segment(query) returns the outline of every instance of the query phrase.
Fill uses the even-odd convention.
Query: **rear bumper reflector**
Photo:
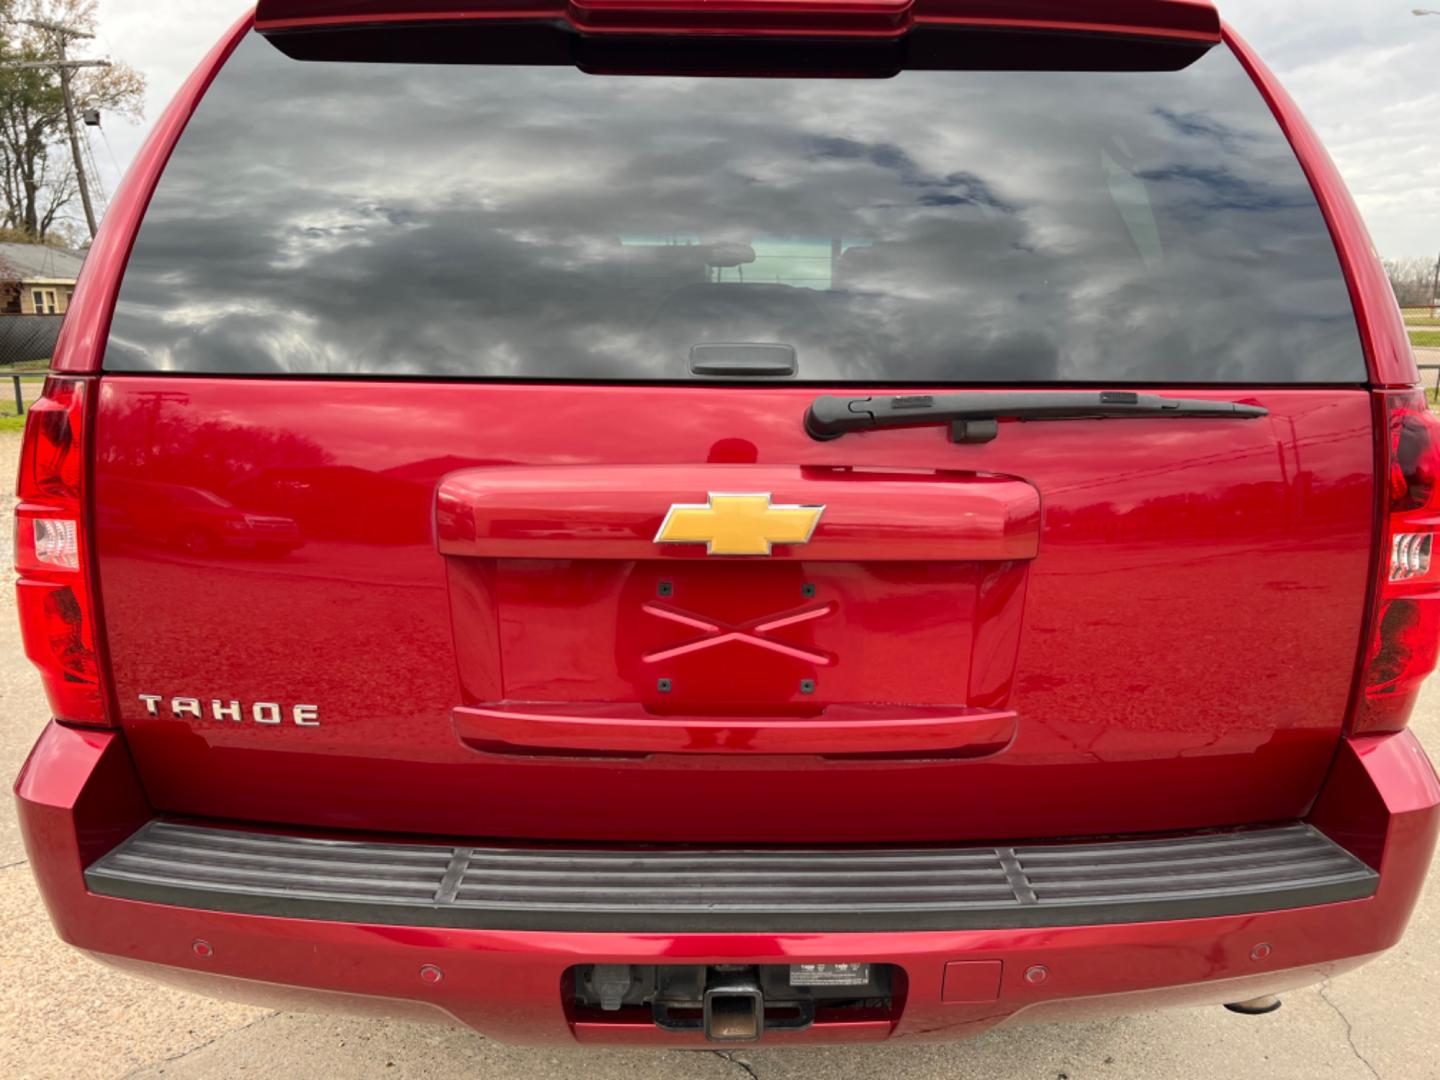
[[[825,931],[946,930],[1086,925],[1234,915],[1364,898],[1376,893],[1379,874],[1307,824],[1136,840],[1021,845],[1012,847],[797,849],[786,850],[493,848],[320,839],[154,821],[149,822],[85,871],[86,886],[94,894],[217,911],[339,921],[462,928],[594,931]]]

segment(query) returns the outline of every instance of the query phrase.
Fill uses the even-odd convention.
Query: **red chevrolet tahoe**
[[[1003,1023],[1211,1001],[1262,1010],[1274,994],[1353,968],[1398,941],[1435,844],[1440,784],[1406,721],[1438,654],[1440,442],[1395,305],[1354,205],[1290,98],[1206,0],[427,0],[261,0],[184,86],[133,167],[95,243],[23,449],[16,531],[20,621],[53,713],[16,785],[34,872],[61,937],[110,963],[218,994],[452,1018],[502,1040],[677,1045],[955,1038]]]

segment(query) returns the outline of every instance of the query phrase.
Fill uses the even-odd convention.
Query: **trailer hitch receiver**
[[[725,968],[712,968],[703,997],[703,1025],[706,1040],[717,1042],[752,1042],[760,1039],[764,1030],[764,995],[753,967],[743,967],[732,971]]]

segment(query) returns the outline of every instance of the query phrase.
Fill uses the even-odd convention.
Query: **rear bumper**
[[[694,1045],[701,1037],[636,1023],[578,1022],[567,1011],[561,987],[566,971],[575,964],[866,962],[898,965],[906,975],[903,1007],[889,1019],[863,1019],[767,1036],[767,1042],[963,1038],[1005,1021],[1100,1015],[1159,1006],[1241,1000],[1306,984],[1354,966],[1398,941],[1419,893],[1436,839],[1440,784],[1414,737],[1406,733],[1345,743],[1308,823],[1379,871],[1378,885],[1367,898],[1211,917],[1004,928],[739,932],[536,930],[291,917],[182,906],[99,894],[88,890],[84,872],[153,817],[119,735],[49,726],[16,783],[20,820],[36,878],[61,938],[112,963],[139,968],[150,976],[245,1000],[455,1019],[500,1040],[531,1043],[585,1041]]]

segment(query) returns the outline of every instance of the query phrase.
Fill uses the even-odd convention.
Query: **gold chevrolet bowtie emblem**
[[[773,544],[803,544],[809,541],[824,511],[825,506],[772,505],[770,493],[732,494],[710,493],[706,504],[676,504],[671,507],[655,538],[655,543],[705,543],[710,555],[769,555]]]

